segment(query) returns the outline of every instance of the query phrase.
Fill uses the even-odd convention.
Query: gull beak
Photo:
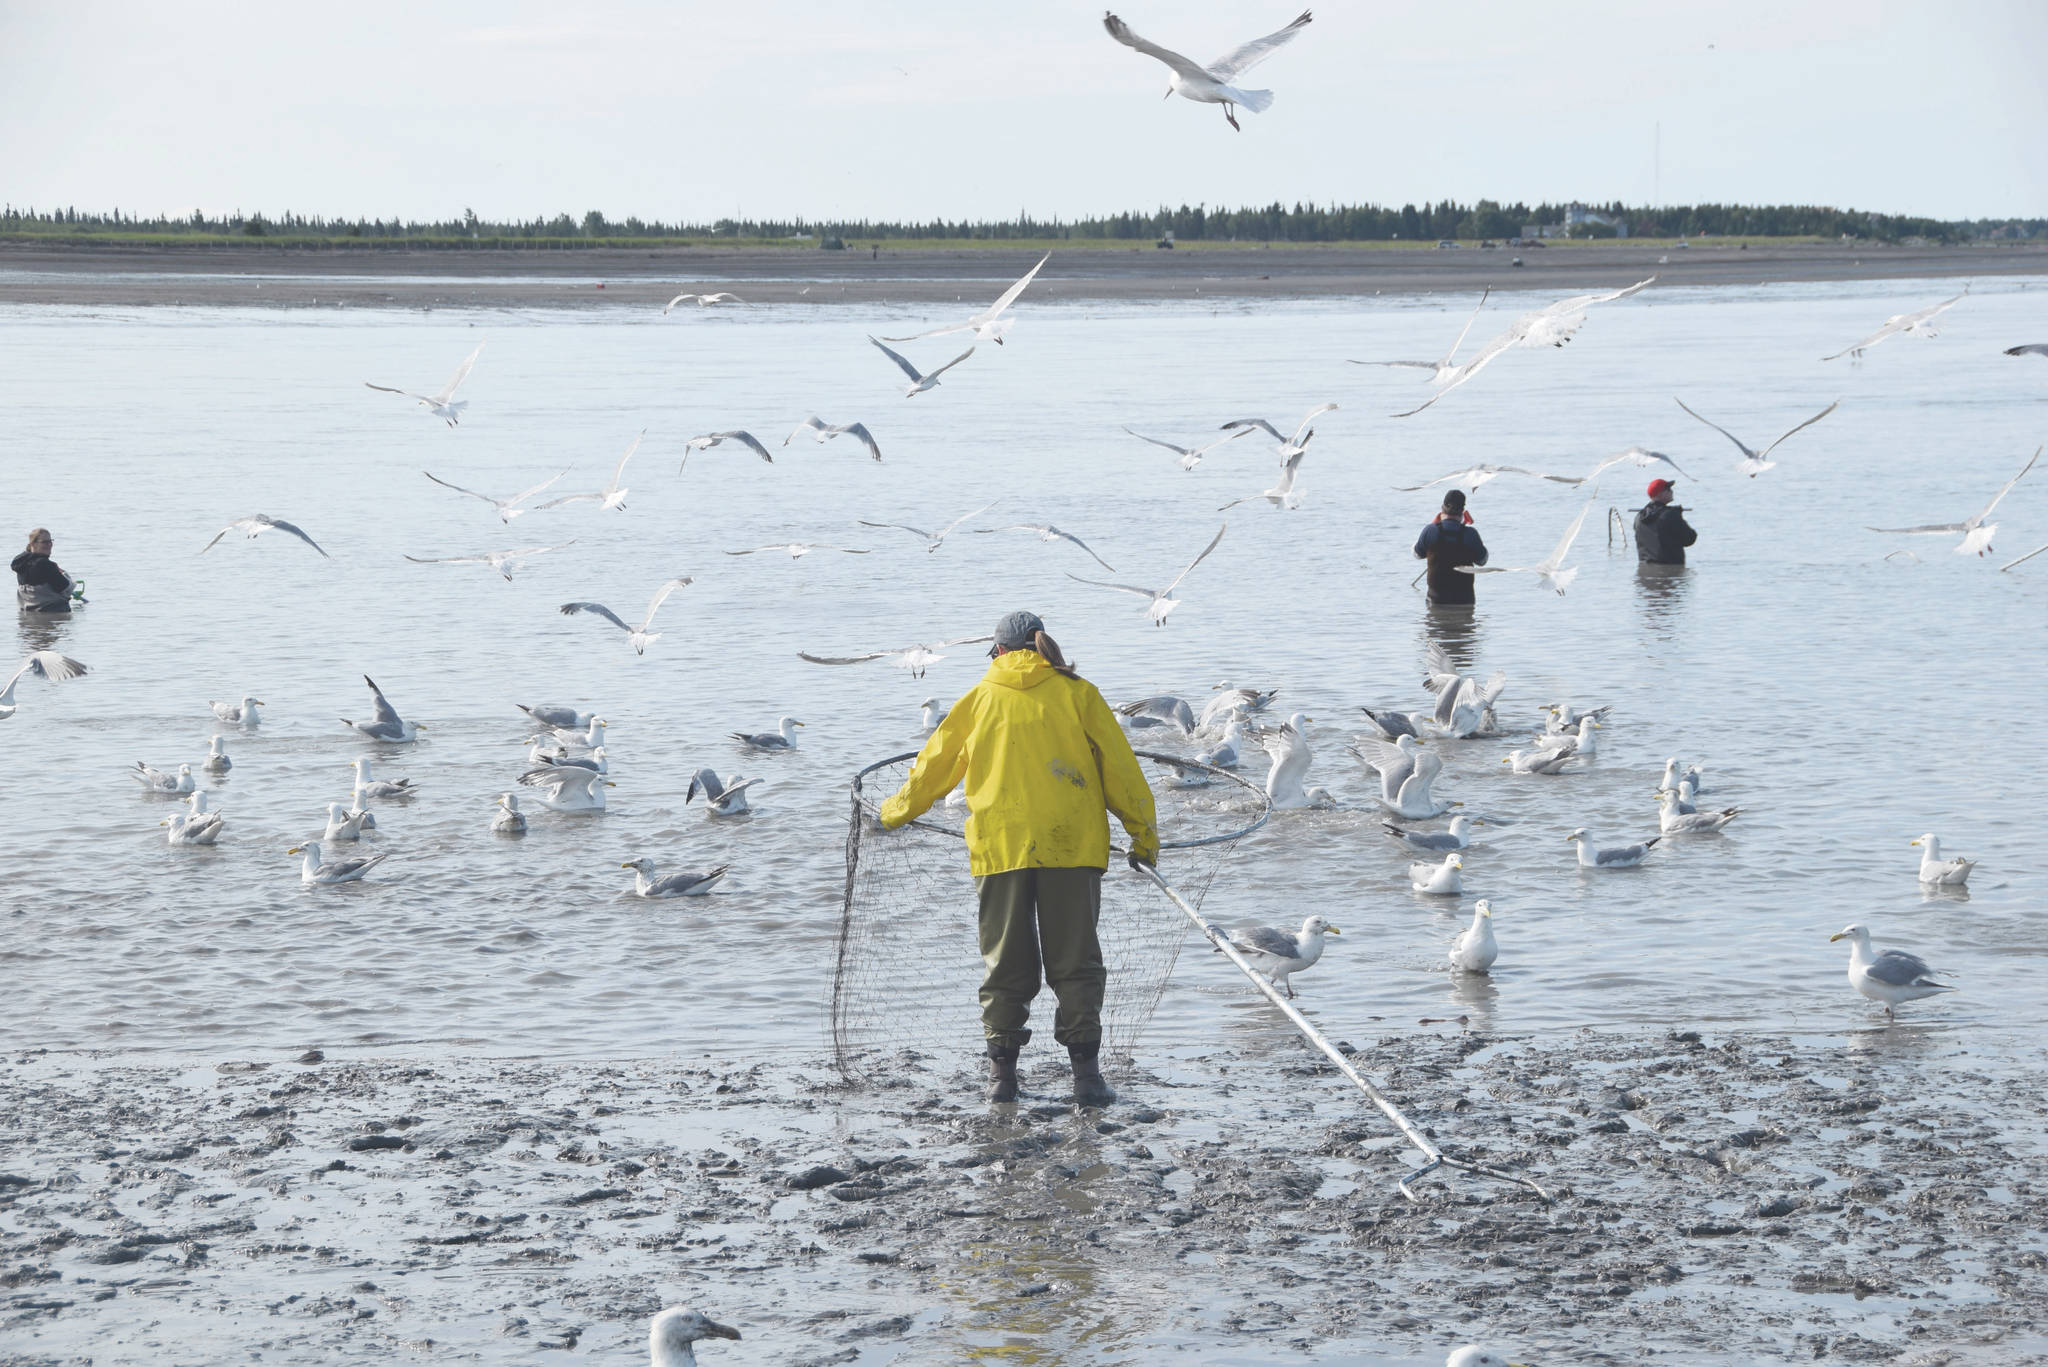
[[[1840,941],[1844,936],[1844,932],[1838,932],[1830,936],[1830,942]]]
[[[1342,935],[1341,929],[1333,926],[1326,927],[1326,934],[1335,935]]]
[[[1919,839],[1915,839],[1909,842],[1909,845],[1914,846],[1918,846],[1922,843]]]
[[[704,1331],[712,1336],[730,1339],[736,1341],[742,1339],[739,1331],[735,1328],[707,1320],[703,1324]]]
[[[284,853],[291,854],[304,853],[304,846],[296,846],[287,849]]]
[[[605,786],[610,787],[614,787],[616,786],[615,782],[606,779]]]
[[[252,700],[253,704],[257,706],[268,706],[267,702],[260,700]]]
[[[1599,722],[1596,719],[1593,723],[1594,729],[1604,729],[1604,724]]]
[[[623,868],[632,868],[636,866],[633,863],[629,862],[627,863],[622,863],[620,867]]]
[[[807,725],[807,724],[801,721],[798,721],[793,724],[799,727],[803,727]]]

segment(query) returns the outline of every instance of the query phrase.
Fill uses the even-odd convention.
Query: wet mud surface
[[[1277,1038],[1266,1057],[1189,1055],[1111,1072],[1124,1098],[1101,1113],[1060,1105],[1068,1075],[1047,1051],[1026,1051],[1024,1103],[984,1107],[974,1059],[901,1058],[887,1085],[850,1092],[823,1059],[731,1067],[673,1059],[604,1063],[298,1056],[166,1061],[15,1052],[0,1087],[0,1363],[644,1360],[645,1317],[665,1303],[688,1302],[743,1330],[743,1342],[703,1344],[702,1362],[910,1364],[999,1355],[1027,1362],[1440,1362],[1448,1346],[1479,1339],[1548,1363],[1862,1361],[1934,1364],[2048,1362],[2048,1173],[2041,1074],[1979,1072],[1961,1050],[1752,1035],[1609,1034],[1502,1040],[1448,1026],[1359,1045],[1359,1060],[1451,1153],[1523,1169],[1556,1199],[1468,1176],[1425,1180],[1411,1203],[1393,1185],[1415,1157],[1319,1055]]]

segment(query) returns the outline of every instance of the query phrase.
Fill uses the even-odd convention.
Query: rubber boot
[[[985,1095],[987,1101],[994,1103],[1016,1102],[1019,1094],[1017,1067],[1020,1051],[1016,1048],[1004,1048],[991,1045],[987,1051],[989,1062],[989,1079]]]
[[[1078,1106],[1097,1108],[1108,1106],[1116,1100],[1116,1094],[1103,1077],[1098,1063],[1099,1041],[1068,1046],[1073,1072],[1073,1099]]]

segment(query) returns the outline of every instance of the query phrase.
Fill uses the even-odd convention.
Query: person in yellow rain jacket
[[[1070,668],[1036,613],[1012,612],[997,624],[988,672],[976,687],[957,701],[921,751],[902,787],[880,808],[880,824],[892,830],[918,817],[963,781],[969,814],[965,834],[979,893],[979,943],[986,970],[979,996],[990,1065],[989,1100],[1013,1102],[1018,1094],[1017,1060],[1032,1033],[1025,1025],[1042,976],[1058,998],[1054,1034],[1072,1059],[1075,1101],[1101,1107],[1116,1099],[1100,1072],[1101,1011],[1107,976],[1097,935],[1102,880],[1110,850],[1107,813],[1115,813],[1129,835],[1131,863],[1156,864],[1158,847],[1154,797],[1115,715],[1095,687]]]

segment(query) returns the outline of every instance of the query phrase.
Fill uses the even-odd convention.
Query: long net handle
[[[1428,1161],[1397,1184],[1409,1200],[1419,1200],[1407,1183],[1445,1165],[1525,1186],[1547,1203],[1551,1198],[1534,1180],[1506,1170],[1450,1158],[1401,1112],[1399,1108],[1281,994],[1268,979],[1259,973],[1228,938],[1194,908],[1152,867],[1140,864],[1138,868],[1190,919],[1216,949],[1224,954],[1292,1024],[1374,1103]]]

